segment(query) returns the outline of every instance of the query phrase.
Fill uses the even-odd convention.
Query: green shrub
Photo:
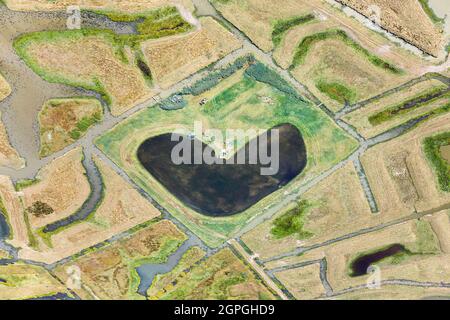
[[[290,29],[296,26],[308,23],[309,22],[314,20],[315,18],[314,14],[308,14],[308,15],[293,17],[288,19],[282,20],[277,20],[274,24],[272,34],[272,40],[275,47],[276,47],[280,44],[283,37],[286,32]]]
[[[307,201],[303,200],[297,204],[297,206],[276,219],[275,219],[273,228],[271,230],[271,234],[275,236],[278,239],[284,238],[288,236],[295,235],[300,239],[305,239],[311,237],[313,234],[305,230],[304,229],[304,220],[310,208],[310,205]]]

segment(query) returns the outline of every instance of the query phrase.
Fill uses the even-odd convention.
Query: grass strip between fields
[[[338,29],[329,30],[311,35],[304,38],[297,47],[294,56],[293,61],[289,69],[292,70],[298,66],[304,63],[307,55],[315,43],[322,41],[330,39],[336,39],[342,41],[347,45],[355,50],[364,56],[374,65],[395,74],[401,74],[404,72],[390,63],[371,53],[347,35],[345,31]]]

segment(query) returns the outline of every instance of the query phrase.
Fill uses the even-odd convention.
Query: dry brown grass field
[[[53,1],[43,0],[5,0],[5,2],[10,9],[21,11],[46,11],[65,10],[68,6],[75,5],[88,9],[111,9],[129,12],[133,12],[146,10],[150,10],[162,7],[168,4],[168,0],[113,0],[109,1],[87,0],[57,0]],[[173,3],[181,4],[186,8],[193,12],[194,8],[191,0],[174,0]]]
[[[260,279],[256,278],[254,271],[228,248],[226,248],[205,259],[199,259],[198,252],[189,252],[185,255],[180,262],[180,267],[185,268],[185,270],[179,273],[175,272],[161,275],[157,277],[157,282],[150,287],[149,296],[152,299],[175,300],[271,300],[275,298],[272,292],[267,289]],[[193,261],[189,261],[187,254],[192,255],[197,254],[197,258]],[[170,278],[176,278],[171,284],[166,284]],[[179,269],[178,265],[175,270]]]
[[[90,189],[80,162],[82,154],[78,148],[48,165],[38,176],[38,182],[27,187],[18,193],[12,191],[7,179],[1,191],[2,199],[7,199],[7,212],[12,227],[13,239],[11,243],[20,244],[19,257],[47,263],[53,263],[70,256],[78,253],[83,250],[143,223],[147,222],[160,215],[159,211],[155,208],[122,178],[101,160],[95,159],[104,181],[105,194],[98,207],[88,218],[77,223],[73,223],[55,232],[45,233],[41,229],[46,225],[75,213],[76,209],[87,199]],[[44,202],[53,209],[54,213],[37,217],[30,213],[27,209],[37,201]],[[58,182],[62,177],[65,181],[64,185]]]
[[[423,151],[423,138],[447,131],[450,127],[450,114],[446,114],[424,123],[408,133],[398,138],[371,148],[362,157],[362,162],[381,214],[388,214],[393,211],[398,215],[410,213],[416,210],[423,211],[436,208],[450,201],[450,194],[440,191],[435,174]]]
[[[10,144],[8,136],[5,128],[3,124],[0,119],[0,165],[10,167],[17,169],[22,168],[25,164],[23,159],[21,159],[17,152]],[[0,102],[11,94],[11,88],[8,82],[7,82],[0,73]],[[1,112],[0,115],[1,118]]]
[[[326,292],[320,278],[320,265],[318,263],[298,268],[292,269],[275,273],[276,278],[280,281],[297,300],[306,300],[317,299],[325,296]]]
[[[386,29],[416,46],[427,53],[435,56],[439,56],[443,50],[444,44],[444,37],[443,30],[434,23],[423,9],[419,1],[415,0],[394,1],[386,0],[339,0],[337,1],[349,6],[367,17],[373,16],[373,10],[370,6],[379,6],[381,15],[380,20],[381,26]]]
[[[203,68],[207,66],[242,46],[242,43],[230,32],[211,17],[200,18],[201,28],[189,34],[165,39],[151,40],[143,43],[142,48],[147,61],[149,61],[149,65],[156,84],[163,88],[167,88]]]
[[[357,129],[357,130],[363,137],[368,138],[375,136],[409,120],[421,114],[436,108],[449,102],[449,98],[444,97],[431,102],[428,104],[420,107],[413,111],[405,113],[404,115],[392,117],[392,119],[381,124],[373,126],[369,121],[369,117],[391,107],[399,105],[411,98],[421,95],[436,89],[446,88],[447,86],[438,80],[430,79],[418,83],[400,91],[384,97],[368,104],[363,107],[344,116],[343,119]]]
[[[11,146],[8,135],[3,123],[0,119],[0,165],[10,167],[15,169],[19,169],[25,167],[25,160],[21,158],[17,151]],[[1,118],[1,112],[0,115]]]
[[[1,101],[6,98],[6,97],[10,95],[11,92],[11,88],[9,84],[0,73],[0,101]]]
[[[13,264],[0,266],[0,279],[3,279],[5,282],[0,281],[0,299],[5,300],[28,299],[49,296],[59,293],[66,293],[67,289],[56,279],[51,276],[44,268],[20,263]]]
[[[186,236],[171,222],[167,220],[163,220],[137,232],[131,236],[88,254],[72,260],[63,265],[59,266],[55,271],[56,275],[64,282],[68,279],[67,269],[72,266],[76,266],[80,269],[82,284],[81,288],[76,288],[75,292],[84,299],[145,299],[135,293],[139,284],[139,279],[135,268],[145,263],[162,263],[166,260],[168,255],[174,251],[182,242],[186,240]]]
[[[39,114],[40,134],[40,156],[46,156],[63,149],[83,136],[92,125],[101,120],[103,111],[99,100],[88,98],[74,98],[72,99],[53,99],[46,102]]]
[[[299,246],[307,246],[315,244],[353,232],[371,226],[376,225],[392,217],[382,217],[373,215],[366,199],[353,164],[349,163],[345,166],[304,194],[301,198],[311,204],[311,208],[307,212],[304,222],[304,229],[312,234],[308,239],[299,239],[297,235],[294,235],[279,239],[271,234],[275,219],[284,214],[284,211],[250,231],[242,237],[243,241],[256,253],[262,258],[268,258],[294,249]]]
[[[29,243],[27,228],[24,218],[23,207],[21,202],[17,194],[14,186],[12,182],[10,177],[6,176],[0,176],[0,196],[4,209],[9,224],[11,228],[10,233],[10,239],[8,240],[10,244],[16,247],[27,247]]]

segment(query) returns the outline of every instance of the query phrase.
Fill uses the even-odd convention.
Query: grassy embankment
[[[297,26],[302,25],[315,20],[314,14],[308,14],[308,15],[292,17],[287,19],[283,19],[277,20],[273,23],[272,40],[275,47],[279,46],[283,38],[287,31]]]
[[[301,185],[346,157],[357,148],[357,143],[338,127],[322,112],[303,100],[293,88],[276,73],[249,56],[238,60],[224,69],[210,73],[206,78],[183,90],[177,95],[162,102],[161,107],[171,112],[164,111],[160,108],[150,108],[143,111],[115,127],[96,141],[97,145],[118,165],[125,169],[133,180],[162,204],[165,208],[170,210],[176,217],[210,245],[217,247],[258,215],[270,209],[275,204],[274,200],[284,191],[296,192]],[[142,142],[150,137],[170,132],[178,128],[192,129],[194,121],[201,121],[209,127],[224,131],[229,128],[250,129],[268,129],[280,124],[291,123],[299,129],[305,141],[308,152],[308,164],[303,173],[284,188],[268,196],[244,212],[235,216],[215,218],[204,216],[186,207],[163,188],[145,169],[139,162],[136,156],[136,151]],[[204,97],[209,101],[199,108],[198,104]]]
[[[111,20],[118,21],[136,22],[137,26],[138,34],[117,34],[110,30],[88,28],[77,30],[53,31],[47,31],[24,34],[15,39],[14,43],[14,47],[17,53],[27,64],[32,70],[48,82],[64,84],[98,92],[102,97],[106,103],[111,104],[111,98],[109,93],[105,89],[102,83],[94,76],[88,81],[84,80],[57,74],[43,68],[39,64],[30,54],[28,49],[32,45],[38,43],[55,43],[66,40],[79,41],[87,37],[97,37],[101,40],[106,42],[113,48],[116,58],[126,64],[130,63],[125,52],[126,47],[131,48],[136,56],[136,66],[142,72],[143,76],[147,83],[151,84],[152,80],[151,72],[146,62],[140,49],[140,44],[144,41],[182,33],[189,31],[192,27],[188,22],[184,21],[175,7],[167,7],[143,13],[129,14],[123,14],[115,12],[96,12],[108,16]]]
[[[417,220],[415,231],[417,239],[414,243],[399,243],[405,248],[397,253],[376,262],[379,265],[394,265],[399,264],[415,256],[439,254],[441,252],[439,242],[429,222],[422,220]],[[362,253],[358,253],[355,257],[350,260],[348,270],[348,275],[353,276],[353,272],[351,267],[355,261],[362,257],[386,250],[394,244],[391,244],[386,246],[367,251]]]
[[[369,116],[368,120],[372,126],[375,126],[391,120],[395,117],[408,113],[425,106],[441,98],[449,95],[450,94],[444,95],[446,90],[447,90],[447,86],[443,85],[438,87],[433,88],[424,93],[421,93],[401,103],[394,106],[389,107],[386,109],[373,115]]]
[[[403,71],[386,61],[373,54],[368,50],[363,47],[347,35],[345,31],[337,29],[332,29],[305,37],[296,48],[293,60],[289,70],[293,70],[298,66],[305,63],[305,59],[308,54],[314,45],[319,42],[333,39],[342,41],[346,45],[350,47],[363,56],[372,64],[391,73],[401,75]],[[330,98],[340,103],[354,103],[357,95],[354,91],[343,84],[338,82],[330,82],[324,79],[318,81],[317,86],[318,90],[325,94]]]

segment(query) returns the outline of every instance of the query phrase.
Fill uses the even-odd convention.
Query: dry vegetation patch
[[[430,18],[421,5],[421,1],[413,0],[398,1],[382,0],[337,0],[340,2],[351,7],[367,17],[371,17],[374,13],[373,6],[377,6],[380,10],[381,15],[380,20],[381,26],[410,43],[416,46],[425,52],[434,56],[439,56],[444,46],[444,36],[442,28],[437,26]]]
[[[0,101],[1,101],[10,95],[11,92],[11,88],[9,84],[0,73]]]
[[[146,10],[150,10],[162,7],[168,4],[168,0],[113,0],[109,1],[87,0],[57,0],[53,1],[43,0],[5,0],[4,1],[10,9],[21,11],[48,11],[65,10],[68,6],[77,5],[85,9],[108,10],[118,10],[126,12],[133,12]],[[192,12],[195,10],[191,0],[176,0],[172,2],[182,5]]]
[[[336,110],[343,106],[345,102],[351,103],[366,99],[402,83],[421,74],[424,68],[430,63],[398,46],[393,45],[391,41],[379,34],[367,28],[361,23],[325,1],[316,0],[306,1],[283,1],[283,5],[267,0],[220,1],[216,0],[214,4],[224,16],[250,37],[252,41],[265,51],[269,51],[275,48],[274,55],[275,61],[284,68],[291,66],[299,44],[308,37],[331,30],[340,30],[347,34],[347,38],[354,43],[350,46],[339,42],[343,41],[330,39],[318,42],[313,45],[303,64],[294,70],[293,75],[304,84],[331,109]],[[383,65],[382,61],[405,72],[399,74],[395,74],[373,64],[377,60]],[[281,36],[274,37],[274,32],[279,28],[280,20],[285,27]],[[312,14],[316,18],[299,24],[300,17],[305,17]],[[274,47],[274,42],[279,44]],[[365,50],[365,55],[361,54]]]
[[[226,1],[220,0],[214,0],[212,4],[224,15],[226,19],[230,21],[241,30],[245,32],[259,47],[265,51],[269,51],[273,49],[274,45],[272,39],[273,24],[277,20],[295,16],[305,15],[311,13],[311,7],[302,1],[290,0],[285,0],[281,5],[279,2],[268,0],[243,0],[245,1],[235,0]]]
[[[410,79],[408,75],[394,73],[370,62],[368,57],[342,41],[337,39],[331,39],[318,42],[310,48],[302,63],[295,67],[291,72],[298,80],[307,85],[314,94],[320,97],[328,107],[334,110],[338,110],[345,104],[352,104],[369,98],[401,84]]]
[[[83,136],[91,126],[102,119],[103,112],[101,104],[98,100],[89,98],[72,98],[68,99],[53,99],[46,102],[43,107],[39,115],[40,131],[40,140],[41,144],[40,155],[44,157],[63,149]]]
[[[75,222],[64,227],[51,232],[44,232],[43,228],[47,225],[74,214],[87,199],[90,193],[90,187],[85,175],[85,170],[81,163],[81,149],[74,149],[62,157],[58,158],[41,170],[35,180],[22,181],[15,185],[21,191],[16,191],[8,177],[0,177],[0,195],[11,231],[10,243],[21,248],[18,255],[22,258],[43,262],[50,264],[72,255],[146,222],[160,215],[159,211],[155,208],[121,177],[101,160],[96,159],[96,163],[101,173],[104,185],[104,195],[96,209],[84,220]]]
[[[427,221],[429,221],[431,226],[439,241],[441,251],[446,254],[450,254],[450,218],[449,211],[445,211],[438,213],[426,218]]]
[[[420,300],[429,298],[434,299],[441,297],[446,298],[450,298],[450,289],[446,288],[434,288],[416,287],[404,285],[384,285],[380,288],[375,290],[364,287],[360,289],[332,297],[331,300]]]
[[[10,236],[8,240],[13,246],[20,247],[25,247],[29,245],[29,241],[27,229],[27,225],[25,221],[25,217],[22,204],[18,196],[17,196],[15,188],[9,176],[0,176],[0,196],[2,208],[2,213],[6,215],[6,220],[10,227]]]
[[[374,232],[358,236],[307,252],[302,255],[272,262],[269,267],[282,266],[286,264],[305,262],[323,258],[327,258],[327,278],[332,288],[336,292],[361,285],[365,285],[370,275],[352,276],[352,265],[356,259],[362,256],[374,253],[394,244],[400,244],[405,248],[403,252],[374,262],[381,270],[382,280],[394,280],[401,279],[421,282],[448,283],[450,279],[450,267],[447,262],[449,258],[448,254],[441,252],[438,239],[429,223],[424,220],[411,220],[411,221]]]
[[[143,44],[143,52],[149,64],[153,76],[157,84],[165,88],[170,86],[216,61],[231,52],[241,47],[242,43],[230,32],[211,17],[200,18],[201,25],[201,29],[189,34],[177,37],[159,40],[152,40]]]
[[[51,276],[44,268],[20,263],[5,265],[0,265],[0,299],[5,300],[11,300],[37,298],[41,297],[50,296],[59,293],[66,293],[67,289],[56,279]]]
[[[66,281],[68,277],[66,270],[72,266],[76,266],[80,269],[82,284],[81,288],[74,289],[76,293],[85,299],[110,299],[114,300],[123,299],[145,299],[136,293],[139,283],[139,277],[135,268],[143,264],[156,263],[164,263],[171,254],[186,240],[186,236],[171,222],[167,220],[163,220],[137,232],[124,239],[69,262],[56,268],[56,274],[62,281]]]

